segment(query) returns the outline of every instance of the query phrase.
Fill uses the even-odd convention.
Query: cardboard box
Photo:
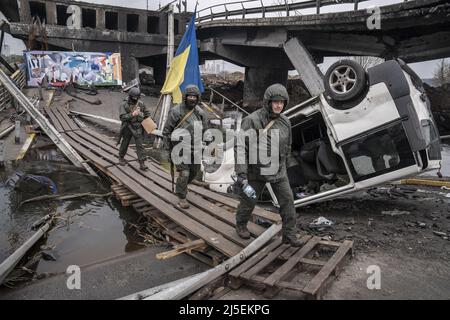
[[[157,127],[156,123],[153,121],[151,117],[147,117],[147,118],[143,120],[141,124],[146,132],[149,134],[151,134]]]

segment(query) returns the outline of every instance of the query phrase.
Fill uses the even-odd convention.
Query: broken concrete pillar
[[[121,31],[127,31],[127,17],[125,12],[119,12],[118,15],[118,30]]]
[[[97,8],[96,11],[96,27],[98,28],[105,29],[105,9],[101,8]]]
[[[140,14],[139,17],[139,25],[138,32],[142,33],[146,33],[147,31],[147,15],[145,14]]]
[[[167,15],[161,15],[159,21],[159,30],[160,34],[162,34],[167,35],[168,31],[168,19]]]
[[[46,9],[46,15],[47,19],[46,23],[50,25],[56,25],[57,23],[57,16],[56,3],[52,2],[47,2],[45,3]]]
[[[273,84],[278,83],[286,85],[288,73],[288,69],[262,68],[250,67],[246,67],[245,72],[244,88],[243,101],[243,107],[254,108],[260,107],[263,100],[264,93],[267,88],[268,87]]]
[[[294,37],[292,38],[284,44],[284,49],[287,55],[298,72],[301,78],[308,90],[311,95],[314,96],[320,95],[324,90],[323,75],[316,63],[305,46],[301,42],[300,40]]]
[[[122,54],[121,59],[122,57],[122,76],[124,81],[128,83],[129,82],[134,79],[139,79],[139,62],[137,58],[132,54],[127,54],[129,55]]]
[[[29,23],[31,22],[31,18],[30,7],[28,1],[29,0],[19,0],[18,3],[19,7],[20,21],[23,23]]]

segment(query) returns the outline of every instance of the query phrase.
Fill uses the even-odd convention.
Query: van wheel
[[[341,102],[352,100],[360,96],[365,90],[367,83],[367,78],[366,73],[362,66],[355,61],[351,60],[341,60],[331,65],[325,75],[324,80],[325,93],[333,100]]]

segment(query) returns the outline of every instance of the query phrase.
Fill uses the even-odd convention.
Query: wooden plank
[[[239,204],[238,200],[230,198],[204,188],[190,184],[188,187],[188,189],[198,194],[211,200],[219,202],[233,208],[237,208]],[[256,206],[253,213],[258,216],[267,220],[277,222],[281,222],[281,218],[278,214],[262,209]],[[107,137],[87,128],[82,128],[82,132],[83,131],[96,138],[100,141],[108,145],[114,149],[118,151],[118,147],[116,146],[114,141]],[[149,161],[149,167],[152,172],[156,174],[170,182],[171,180],[170,174],[165,171],[159,166]],[[137,160],[137,155],[133,150],[129,148],[127,154],[129,156]]]
[[[138,196],[134,194],[131,194],[127,195],[123,196],[122,195],[121,200],[127,200],[125,201],[132,200],[138,198]]]
[[[229,276],[233,277],[237,277],[242,273],[246,271],[252,267],[261,260],[269,253],[281,245],[281,240],[279,237],[253,255],[243,263],[237,267],[232,270],[229,274]]]
[[[320,245],[331,246],[337,247],[337,248],[341,246],[343,244],[338,242],[326,240],[322,240],[320,241],[319,242]]]
[[[93,153],[94,153],[108,161],[110,165],[113,164],[118,164],[119,162],[118,157],[114,157],[114,156],[100,149],[96,146],[78,136],[75,132],[66,132],[66,136],[67,135],[71,137],[73,141],[77,141],[77,143],[87,148]]]
[[[59,112],[54,108],[49,107],[49,108],[61,125],[63,129],[63,131],[72,131],[71,127],[69,125]]]
[[[276,282],[281,280],[284,276],[296,266],[302,258],[303,258],[317,245],[320,240],[320,237],[314,237],[309,241],[299,250],[287,261],[281,266],[264,281],[264,284],[268,286],[273,286]]]
[[[302,291],[304,287],[304,286],[297,283],[290,282],[286,281],[281,281],[277,283],[276,282],[275,286],[280,288],[292,290],[303,292]]]
[[[192,250],[201,249],[206,247],[206,243],[203,239],[199,239],[194,241],[189,242],[179,245],[174,246],[174,249],[169,251],[163,252],[156,254],[156,258],[159,260],[163,260],[174,257],[183,253],[191,252]]]
[[[59,121],[53,113],[53,112],[49,107],[45,106],[44,109],[46,113],[49,117],[52,123],[58,132],[64,132],[64,130]]]
[[[59,112],[59,113],[69,126],[71,129],[72,130],[78,130],[81,128],[70,118],[65,110],[62,110],[62,107],[57,107],[56,109],[57,111],[55,112]]]
[[[216,255],[203,252],[199,252],[195,251],[193,252],[187,252],[187,254],[204,263],[208,265],[213,267],[217,265],[218,263],[222,258],[218,258]],[[167,233],[169,237],[173,239],[172,242],[174,244],[174,240],[179,243],[185,243],[190,241],[189,239],[171,230],[166,230],[165,232]],[[219,254],[221,254],[216,251],[212,251],[215,253]]]
[[[97,146],[105,151],[118,156],[119,152],[118,149],[114,148],[107,144],[102,141],[99,140],[95,137],[84,132],[80,130],[79,130],[75,132],[77,135],[86,140],[91,142],[92,144]],[[128,155],[124,155],[126,156],[124,157],[126,161],[132,161],[137,159]]]
[[[326,263],[326,261],[315,260],[313,259],[302,258],[301,260],[300,258],[300,263],[307,264],[315,266],[324,266]]]
[[[302,292],[315,296],[325,281],[331,274],[338,264],[346,255],[352,248],[353,242],[346,239],[343,243],[330,259],[328,261],[325,265],[304,288]]]
[[[198,237],[204,239],[209,244],[230,257],[235,255],[241,251],[241,247],[226,239],[221,235],[213,231],[194,220],[188,217],[171,205],[162,200],[143,187],[135,181],[131,179],[124,173],[116,167],[110,167],[109,171],[142,198],[145,199],[169,218]]]
[[[187,198],[188,201],[205,211],[214,216],[234,227],[236,226],[236,220],[235,215],[205,200],[199,196],[195,194],[188,193]],[[168,181],[159,177],[150,171],[148,171],[141,173],[160,186],[171,192],[171,182]],[[248,223],[248,228],[251,234],[255,236],[258,236],[266,230],[264,228],[251,222]],[[136,163],[130,163],[130,166],[139,171],[139,165]]]
[[[242,274],[241,275],[240,277],[247,280],[251,279],[251,278],[266,267],[275,260],[277,259],[280,254],[290,247],[288,244],[282,244],[277,248],[273,251],[268,254],[264,259],[259,262],[254,266]]]
[[[177,209],[204,225],[210,229],[221,234],[226,238],[243,247],[248,246],[254,239],[250,239],[246,240],[239,237],[236,232],[235,228],[215,218],[194,206],[191,206],[187,209],[177,207]],[[160,187],[151,180],[129,167],[120,167],[120,170],[136,181],[148,190],[157,196],[175,206],[177,206],[178,201],[178,197],[170,192]]]
[[[236,209],[239,204],[239,200],[234,199],[222,195],[204,188],[189,183],[188,188],[189,190],[206,198],[210,200],[220,202],[228,206]],[[273,222],[281,222],[281,216],[275,213],[270,212],[258,207],[255,207],[253,214]],[[156,174],[170,181],[171,179],[170,175],[161,168],[151,162],[148,167]]]
[[[30,133],[32,134],[29,134],[27,139],[19,152],[16,158],[16,160],[22,160],[33,142],[34,138],[35,140],[36,134],[34,133]]]
[[[94,131],[94,130],[91,129],[86,127],[80,130],[99,140],[103,142],[113,148],[117,150],[119,150],[119,146],[117,146],[117,141],[112,139],[112,138]],[[138,159],[136,152],[130,148],[129,147],[126,154],[135,159]]]
[[[110,163],[99,157],[86,148],[81,145],[73,140],[66,134],[62,133],[63,138],[78,152],[86,158],[92,161],[98,165],[102,171],[106,171],[106,166],[107,168],[110,164]]]

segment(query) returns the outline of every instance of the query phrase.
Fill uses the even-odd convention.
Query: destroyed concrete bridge
[[[49,0],[41,1],[19,0],[3,0],[2,5],[2,11],[10,22],[7,32],[29,44],[30,37],[34,37],[37,43],[47,42],[49,50],[70,50],[94,52],[120,52],[122,57],[123,78],[127,81],[136,77],[139,62],[154,67],[158,83],[164,82],[166,69],[167,35],[168,22],[167,13],[158,11],[151,11],[104,5],[68,0]],[[179,42],[186,28],[186,23],[190,18],[190,14],[186,13],[174,14],[174,25],[175,45]],[[71,15],[67,10],[72,6],[80,7],[81,19],[80,28],[67,28],[68,19]],[[45,21],[45,26],[40,30],[32,30],[31,24],[34,17],[38,17],[41,22]]]
[[[285,44],[292,38],[297,38],[318,63],[326,56],[367,55],[389,59],[397,57],[409,62],[417,62],[450,56],[450,6],[446,0],[412,0],[380,8],[380,28],[368,28],[368,21],[374,14],[366,10],[357,10],[360,0],[340,1],[340,3],[354,4],[354,11],[320,14],[321,7],[337,3],[330,0],[295,2],[288,5],[258,6],[246,9],[246,5],[255,1],[242,1],[242,8],[238,10],[229,10],[226,4],[204,9],[198,12],[197,24],[201,60],[212,59],[224,59],[245,68],[244,105],[259,100],[267,86],[275,82],[286,83],[288,71],[295,69],[292,55],[288,57]],[[50,48],[83,51],[113,51],[122,53],[123,77],[125,81],[135,78],[139,62],[154,67],[156,82],[161,84],[165,78],[167,43],[167,13],[92,4],[67,0],[6,0],[4,11],[10,22],[9,31],[13,36],[27,40],[30,33],[29,23],[34,15],[46,21],[45,36]],[[71,4],[81,7],[82,24],[80,29],[66,29],[67,9]],[[190,13],[175,14],[175,26],[176,44],[185,30]],[[297,9],[317,8],[316,14],[306,15],[292,15]],[[268,18],[266,13],[274,12],[285,17]],[[296,57],[298,66],[303,57]],[[35,41],[44,41],[40,37]]]
[[[417,62],[450,56],[450,4],[444,0],[414,0],[387,6],[380,7],[380,29],[367,27],[373,13],[366,10],[356,10],[359,1],[341,1],[339,2],[355,3],[354,11],[322,14],[300,15],[270,18],[245,18],[246,13],[258,12],[264,15],[265,11],[254,9],[250,12],[239,10],[234,11],[234,15],[241,15],[236,19],[229,19],[230,12],[210,14],[211,10],[204,10],[208,15],[198,18],[201,22],[198,26],[198,37],[201,41],[201,51],[203,59],[223,59],[246,68],[244,86],[244,102],[259,101],[266,87],[275,82],[286,83],[288,70],[294,70],[292,58],[286,55],[286,42],[295,37],[305,46],[317,63],[322,62],[325,56],[374,56],[387,59],[400,58],[408,62]],[[283,10],[294,10],[298,8],[313,7],[321,1],[307,1],[292,6]],[[333,1],[322,1],[322,5],[336,3]],[[300,76],[304,76],[305,70],[298,70]],[[317,14],[321,8],[317,6]]]

